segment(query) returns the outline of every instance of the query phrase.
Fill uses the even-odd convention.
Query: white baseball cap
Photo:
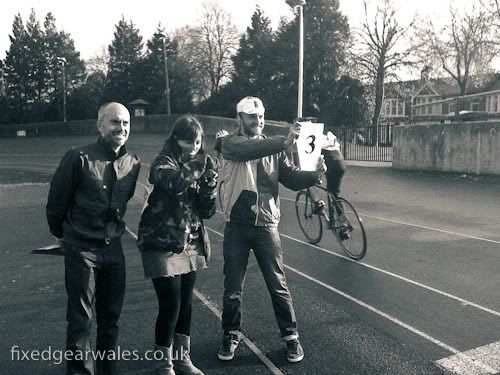
[[[265,109],[262,102],[259,98],[250,96],[247,96],[240,100],[236,107],[236,111],[237,113],[256,114],[263,115],[265,111]]]

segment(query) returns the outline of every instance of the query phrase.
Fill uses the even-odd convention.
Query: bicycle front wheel
[[[306,191],[299,191],[296,196],[295,205],[296,213],[299,225],[303,233],[307,239],[309,243],[313,244],[317,244],[321,240],[323,231],[321,217],[317,214],[313,214],[313,204],[312,200],[309,195]]]
[[[345,253],[351,258],[356,260],[360,260],[366,255],[367,245],[366,233],[361,219],[352,204],[347,200],[341,197],[331,197],[332,202],[331,207],[332,230],[339,244]]]

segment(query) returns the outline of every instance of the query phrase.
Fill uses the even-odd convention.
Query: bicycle
[[[316,244],[321,240],[323,233],[323,225],[322,216],[327,224],[327,228],[333,232],[338,243],[345,253],[351,258],[355,260],[360,260],[366,255],[367,247],[366,233],[362,221],[354,207],[348,200],[327,191],[327,189],[316,184],[315,187],[327,192],[327,209],[324,207],[318,210],[311,196],[310,188],[298,192],[296,196],[295,203],[296,213],[300,227],[305,236],[311,244]]]

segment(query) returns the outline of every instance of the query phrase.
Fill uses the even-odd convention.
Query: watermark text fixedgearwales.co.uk
[[[140,361],[144,360],[151,361],[156,360],[156,361],[165,359],[165,353],[160,350],[149,350],[142,352],[138,350],[133,350],[121,349],[120,345],[115,350],[99,351],[63,350],[59,349],[55,349],[50,346],[44,350],[30,349],[27,350],[15,345],[11,347],[11,361],[49,361],[57,365],[61,364],[63,361],[76,360],[80,361],[90,359],[95,360]],[[174,354],[181,357],[185,355],[185,351],[181,349],[179,353]],[[175,359],[182,359],[180,358],[172,358]]]

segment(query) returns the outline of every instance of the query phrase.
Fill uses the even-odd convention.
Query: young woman
[[[179,118],[174,124],[173,128],[162,149],[151,165],[149,180],[153,187],[142,214],[139,226],[138,245],[141,252],[145,276],[152,279],[158,300],[159,308],[155,329],[155,348],[162,353],[163,360],[157,362],[157,373],[162,375],[183,374],[204,374],[190,361],[190,331],[192,294],[198,269],[206,268],[210,253],[210,244],[202,221],[215,214],[215,200],[217,179],[216,164],[203,150],[204,134],[202,125],[195,117],[188,115]]]

